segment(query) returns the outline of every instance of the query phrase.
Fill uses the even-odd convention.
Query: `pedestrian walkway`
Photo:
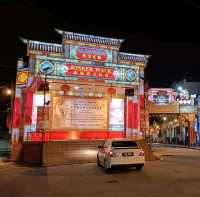
[[[193,149],[200,150],[200,147],[198,146],[192,146],[189,148],[188,146],[184,145],[169,144],[155,143],[149,143],[151,147],[171,147],[184,148]]]
[[[10,162],[7,160],[5,160],[1,158],[0,159],[0,171],[17,165],[14,164],[16,163]]]

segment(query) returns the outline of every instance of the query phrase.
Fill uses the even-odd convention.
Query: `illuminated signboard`
[[[153,95],[153,100],[155,104],[162,105],[169,104],[169,95]]]
[[[112,99],[109,106],[109,129],[113,131],[124,131],[124,99],[122,99],[112,98]]]
[[[19,86],[26,86],[27,84],[29,71],[27,70],[18,70],[17,72],[16,81],[16,85]]]
[[[44,74],[49,74],[53,72],[54,67],[52,63],[48,61],[45,61],[41,63],[40,66],[40,72]]]
[[[70,46],[70,58],[73,59],[83,59],[99,61],[108,62],[112,62],[112,51],[107,49],[97,48],[98,47],[84,46],[76,46],[72,45],[74,46]]]
[[[88,77],[101,78],[110,79],[114,79],[114,68],[106,67],[87,66],[84,66],[76,64],[68,64],[68,63],[64,66],[66,66],[65,73],[66,75],[75,76],[83,76]]]
[[[122,65],[106,63],[105,64],[104,66],[99,66],[95,64],[93,63],[95,62],[89,63],[85,61],[80,62],[77,60],[71,60],[67,59],[67,60],[62,59],[62,61],[58,61],[57,59],[53,60],[55,61],[51,60],[52,67],[54,68],[51,73],[47,74],[49,78],[50,76],[55,79],[59,79],[64,78],[68,80],[76,80],[82,78],[86,78],[91,79],[91,78],[104,81],[107,83],[112,83],[131,84],[135,84],[139,82],[139,71],[137,67],[130,67],[126,65]],[[37,60],[36,65],[36,72],[41,72],[40,69],[41,69],[41,65],[46,65],[47,60],[43,60]]]

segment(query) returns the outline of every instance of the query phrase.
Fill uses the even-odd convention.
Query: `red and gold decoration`
[[[19,128],[20,126],[21,112],[20,107],[21,109],[20,104],[21,106],[20,102],[20,98],[18,97],[16,97],[14,101],[14,105],[13,116],[13,122],[12,127],[15,128]]]
[[[20,85],[18,86],[22,85],[26,85],[27,84],[29,71],[27,70],[18,70],[17,72],[16,81],[16,85]]]
[[[111,87],[107,89],[107,93],[111,96],[116,94],[116,88]]]
[[[61,84],[60,91],[63,91],[65,95],[69,90],[70,92],[70,86],[66,84],[63,84],[62,86]]]
[[[81,47],[77,48],[76,52],[76,56],[80,59],[89,59],[101,61],[105,61],[107,59],[107,55],[105,50],[103,49],[98,48],[96,47],[80,46]]]
[[[85,66],[77,64],[73,64],[67,63],[66,66],[67,67],[66,71],[66,75],[76,76],[91,77],[99,78],[114,79],[114,74],[113,76],[114,68],[106,67],[89,66]]]

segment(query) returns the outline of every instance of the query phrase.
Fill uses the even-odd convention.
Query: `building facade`
[[[198,143],[199,134],[195,128],[195,116],[197,113],[197,107],[194,101],[195,99],[189,95],[188,91],[183,91],[179,92],[174,89],[170,88],[149,88],[146,99],[146,107],[148,115],[149,125],[148,133],[149,141],[154,142],[173,144],[186,145],[192,146]]]
[[[16,88],[13,115],[12,142],[23,141],[58,141],[81,140],[85,139],[90,140],[95,140],[99,139],[129,137],[135,139],[143,139],[145,129],[144,108],[144,70],[149,56],[132,54],[120,52],[120,46],[123,40],[75,33],[56,30],[62,37],[62,44],[55,44],[23,39],[22,41],[27,45],[28,67],[24,67],[22,59],[18,61],[17,69]]]

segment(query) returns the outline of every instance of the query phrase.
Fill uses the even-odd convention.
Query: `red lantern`
[[[107,93],[110,95],[112,95],[116,94],[116,89],[111,87],[107,89]]]
[[[70,86],[69,86],[65,84],[61,86],[60,90],[64,91],[65,93],[69,91],[70,90]]]

